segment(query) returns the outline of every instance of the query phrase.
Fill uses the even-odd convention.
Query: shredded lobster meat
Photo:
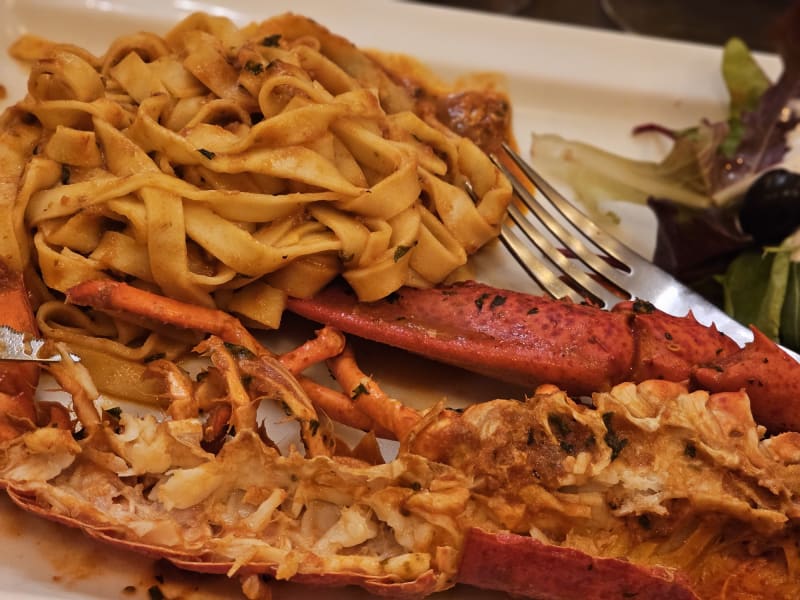
[[[543,386],[527,401],[497,400],[475,405],[459,414],[437,406],[423,414],[402,439],[400,453],[392,462],[375,465],[334,456],[304,456],[294,450],[282,456],[255,419],[255,406],[263,396],[263,383],[231,379],[263,358],[231,350],[214,362],[200,383],[216,378],[219,395],[237,411],[248,402],[252,405],[226,434],[217,452],[207,450],[204,441],[205,412],[173,418],[96,411],[80,429],[34,428],[4,445],[0,460],[0,479],[14,501],[37,514],[81,528],[91,535],[134,550],[165,556],[186,569],[243,576],[257,572],[302,582],[322,578],[333,584],[356,583],[373,592],[420,596],[450,587],[462,577],[480,587],[482,577],[458,571],[469,530],[516,533],[544,545],[602,559],[625,559],[641,569],[657,568],[700,597],[718,597],[740,570],[757,559],[762,583],[777,598],[796,588],[798,519],[800,515],[800,434],[791,432],[768,438],[752,419],[745,393],[688,392],[683,385],[664,381],[624,384],[594,396],[592,407],[577,403],[553,386]],[[58,378],[76,393],[91,394],[79,365],[65,363]],[[196,350],[201,353],[222,343],[212,336]],[[639,583],[654,578],[641,570]],[[165,377],[170,373],[161,366],[154,370]],[[207,394],[201,384],[190,393]]]
[[[82,436],[64,428],[34,428],[4,446],[0,459],[0,479],[15,502],[46,517],[84,528],[90,534],[127,547],[161,554],[189,568],[232,575],[266,571],[282,579],[338,574],[341,585],[355,579],[368,589],[404,582],[416,596],[452,586],[464,533],[462,521],[475,522],[479,507],[470,496],[470,479],[455,469],[410,453],[376,466],[324,456],[308,458],[293,450],[284,457],[258,429],[254,416],[240,419],[216,455],[203,446],[204,415],[174,419],[158,419],[151,414],[139,416],[126,412],[111,417],[106,411],[101,424]],[[235,404],[245,399],[255,407],[262,390],[255,383],[252,395],[227,400]],[[232,362],[216,361],[210,371],[240,372]],[[81,387],[80,365],[66,365],[73,378],[70,388]],[[236,359],[241,364],[265,359],[242,355]],[[98,424],[102,415],[97,412],[89,420]]]
[[[620,384],[607,393],[595,394],[591,408],[574,403],[561,391],[546,385],[529,401],[497,400],[472,406],[457,419],[442,419],[425,424],[408,443],[407,449],[452,466],[478,482],[472,492],[490,506],[503,528],[601,557],[624,557],[641,563],[678,568],[711,594],[725,574],[711,565],[748,561],[757,547],[757,554],[776,552],[790,565],[789,571],[797,574],[797,526],[800,515],[800,434],[792,432],[764,439],[762,430],[753,422],[745,393],[688,392],[681,384],[652,380],[638,385]],[[797,583],[789,576],[785,582],[786,590]]]

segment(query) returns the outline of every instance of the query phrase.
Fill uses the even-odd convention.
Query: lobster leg
[[[136,320],[147,319],[154,322],[207,332],[218,336],[226,342],[239,345],[256,354],[265,352],[264,348],[236,318],[222,311],[200,306],[191,306],[183,302],[133,287],[123,283],[111,280],[90,280],[73,287],[67,292],[67,301],[75,304],[86,305],[130,319]]]
[[[403,440],[415,426],[419,423],[420,417],[417,412],[398,401],[388,397],[380,387],[358,367],[352,348],[347,344],[342,353],[328,360],[331,371],[344,390],[349,392],[353,403],[365,414],[382,428],[391,431],[398,440]]]
[[[207,332],[217,336],[212,354],[218,360],[223,360],[228,353],[221,342],[238,345],[252,353],[253,358],[240,358],[238,366],[264,394],[282,398],[287,408],[300,424],[303,439],[311,455],[327,454],[330,450],[330,439],[320,427],[312,402],[312,397],[323,411],[336,413],[343,421],[359,425],[372,425],[371,421],[351,406],[349,401],[343,394],[323,388],[300,374],[303,370],[341,352],[345,342],[341,333],[328,327],[319,330],[316,337],[284,355],[276,357],[257,341],[238,319],[222,311],[188,304],[111,280],[91,280],[72,287],[67,293],[67,300],[72,303],[85,305],[135,321],[142,320]],[[232,411],[233,425],[242,426],[235,421],[244,420],[251,424],[255,417],[255,407],[243,403]],[[239,387],[236,376],[229,380],[230,387]],[[231,396],[235,398],[246,396],[242,389]],[[200,347],[207,348],[210,342],[206,341]],[[229,372],[232,368],[222,370]]]

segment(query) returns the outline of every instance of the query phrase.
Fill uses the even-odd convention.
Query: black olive
[[[800,174],[781,169],[774,169],[758,178],[745,194],[739,215],[740,224],[743,231],[751,235],[759,245],[777,245],[800,226]]]

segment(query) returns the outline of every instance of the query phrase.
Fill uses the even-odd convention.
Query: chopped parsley
[[[655,310],[655,306],[651,303],[644,300],[638,299],[633,302],[633,311],[638,314],[652,314]]]
[[[258,75],[262,73],[264,69],[264,67],[262,63],[255,61],[247,61],[244,67],[244,69],[254,75]]]
[[[506,300],[506,296],[496,295],[495,296],[490,304],[490,308],[493,309],[500,306],[504,304]]]
[[[565,437],[571,433],[571,428],[561,415],[552,412],[548,417],[548,423],[557,437]]]
[[[105,409],[104,412],[115,419],[119,419],[121,417],[122,411],[120,407],[110,407],[112,408]]]
[[[398,262],[411,248],[410,246],[406,246],[398,245],[394,253],[394,262]]]
[[[607,431],[604,437],[604,441],[611,450],[611,462],[619,456],[621,452],[628,443],[628,439],[619,437],[617,433],[613,430],[612,425],[614,414],[613,412],[607,412],[602,415],[603,424],[605,424]]]
[[[483,293],[475,300],[475,304],[478,309],[479,313],[481,311],[483,307],[486,300],[491,295],[487,293]]]
[[[225,347],[231,354],[235,359],[251,359],[255,357],[255,354],[251,351],[243,346],[226,342],[224,344]]]
[[[355,400],[359,396],[363,394],[370,394],[367,388],[364,383],[360,383],[351,391],[351,399]]]
[[[147,589],[149,600],[165,600],[165,596],[158,585],[154,585]]]
[[[697,451],[696,447],[693,443],[689,442],[687,442],[684,449],[684,454],[687,456],[691,458],[695,458],[697,453]]]
[[[281,38],[281,34],[273,34],[263,38],[261,45],[267,47],[275,47],[279,46],[279,43]]]

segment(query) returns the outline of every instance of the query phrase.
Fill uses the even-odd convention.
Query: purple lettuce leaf
[[[761,94],[752,108],[741,110],[741,136],[738,145],[727,157],[724,152],[719,154],[712,167],[711,192],[715,193],[744,179],[751,180],[758,174],[770,167],[780,163],[788,150],[786,136],[799,122],[798,116],[790,107],[793,100],[800,98],[800,4],[795,3],[776,26],[776,43],[783,62],[783,70],[778,80]],[[731,89],[733,117],[735,117],[734,93]]]
[[[673,199],[651,199],[649,203],[658,218],[658,233],[654,261],[683,281],[695,285],[702,281],[708,282],[714,274],[724,273],[732,260],[745,249],[755,247],[753,241],[740,230],[736,217],[741,197],[754,180],[772,167],[779,166],[788,151],[787,134],[799,123],[798,114],[791,109],[792,102],[800,99],[800,4],[795,4],[782,18],[776,28],[776,43],[783,61],[783,72],[774,84],[769,85],[744,46],[738,47],[734,40],[727,45],[723,62],[723,72],[731,98],[729,118],[724,122],[700,125],[715,128],[718,135],[701,137],[692,148],[698,163],[698,171],[703,173],[709,195],[716,201],[707,208],[695,209],[679,206]],[[673,133],[675,142],[674,153],[695,134],[693,128]]]

